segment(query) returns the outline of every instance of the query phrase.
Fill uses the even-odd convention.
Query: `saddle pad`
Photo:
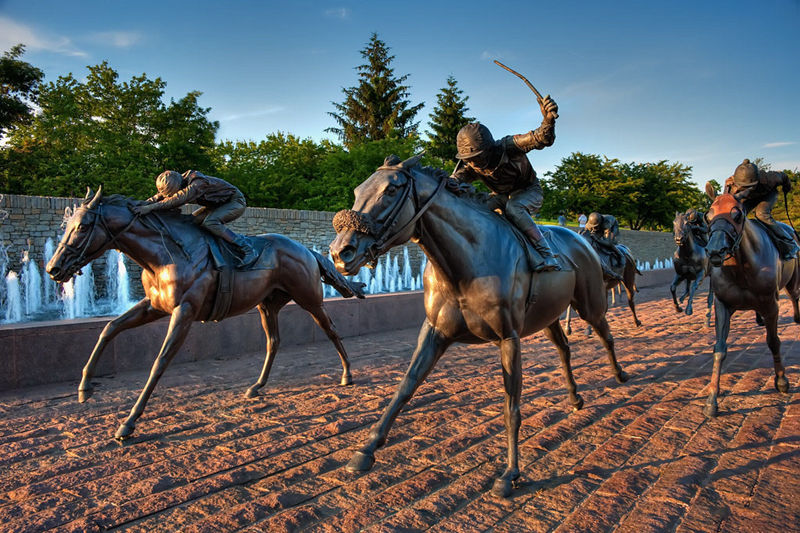
[[[258,255],[257,259],[252,263],[243,267],[239,267],[237,256],[235,252],[236,248],[229,243],[215,237],[207,239],[210,254],[215,266],[215,270],[221,270],[228,267],[240,272],[255,270],[267,270],[276,268],[277,264],[274,250],[271,241],[263,237],[244,236]]]

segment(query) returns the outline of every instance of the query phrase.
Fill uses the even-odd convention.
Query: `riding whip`
[[[536,95],[538,103],[539,101],[540,103],[543,99],[542,95],[539,92],[525,76],[505,65],[497,60],[494,60],[494,63],[504,69],[520,78],[532,91]],[[558,113],[554,114],[554,118],[558,118]]]
[[[784,197],[784,202],[787,219],[789,222],[796,237],[800,240],[800,235],[794,226],[788,210],[788,194],[786,190],[783,191]]]

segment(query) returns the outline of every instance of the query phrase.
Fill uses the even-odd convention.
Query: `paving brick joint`
[[[147,375],[141,370],[98,379],[95,396],[79,405],[74,381],[0,393],[0,520],[3,531],[281,531],[434,531],[438,532],[603,531],[797,531],[800,517],[800,326],[792,322],[790,301],[781,299],[779,328],[790,393],[774,391],[772,358],[752,313],[737,313],[732,321],[717,418],[709,421],[701,414],[711,370],[713,330],[704,326],[703,293],[698,296],[694,317],[674,312],[665,286],[644,289],[637,297],[637,309],[645,327],[634,328],[627,305],[618,303],[608,313],[621,364],[632,378],[622,386],[615,383],[598,339],[586,336],[578,320],[570,339],[575,377],[586,407],[576,413],[570,410],[556,349],[539,333],[522,341],[524,376],[520,440],[521,484],[509,500],[492,497],[491,484],[505,467],[502,380],[498,352],[493,346],[454,346],[448,351],[397,420],[370,473],[348,473],[344,467],[386,405],[407,365],[417,337],[414,329],[347,338],[355,386],[338,387],[340,367],[332,346],[326,342],[282,348],[262,396],[246,400],[244,391],[257,377],[264,355],[256,352],[231,360],[206,360],[171,366],[159,384],[131,442],[121,447],[111,437],[131,406]]]

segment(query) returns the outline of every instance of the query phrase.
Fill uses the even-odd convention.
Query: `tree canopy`
[[[95,187],[104,182],[109,190],[128,195],[136,195],[151,188],[155,176],[165,169],[208,168],[211,164],[210,154],[218,124],[207,119],[208,110],[198,106],[199,92],[191,92],[184,97],[167,105],[162,102],[165,84],[160,78],[151,80],[144,74],[120,83],[117,72],[104,62],[90,68],[85,81],[80,82],[70,74],[40,87],[38,102],[41,111],[26,125],[19,126],[9,135],[7,148],[3,150],[2,189],[9,192],[52,195],[78,195],[87,185]]]
[[[328,112],[339,126],[327,128],[326,131],[335,133],[347,148],[362,142],[385,139],[393,136],[403,138],[417,132],[418,123],[413,120],[425,103],[413,104],[408,100],[409,86],[402,84],[407,80],[408,75],[396,77],[390,65],[395,56],[389,55],[389,47],[373,33],[365,48],[360,52],[366,63],[355,68],[359,73],[359,85],[343,89],[345,100],[340,103],[332,102],[337,112]]]
[[[23,44],[17,44],[0,57],[0,137],[16,125],[29,123],[33,113],[33,106],[36,102],[38,94],[38,88],[43,76],[43,71],[20,59],[24,52],[25,48]]]

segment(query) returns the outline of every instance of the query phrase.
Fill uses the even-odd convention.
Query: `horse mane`
[[[482,211],[491,212],[488,206],[489,195],[484,192],[476,190],[471,183],[461,182],[453,178],[444,170],[436,167],[428,166],[418,166],[416,168],[426,174],[439,180],[446,179],[445,188],[456,196]]]
[[[110,194],[108,195],[103,195],[100,200],[100,204],[122,207],[130,207],[138,204],[142,201],[120,194]],[[186,222],[191,221],[191,216],[182,213],[176,209],[174,210],[161,210],[157,211],[158,215],[164,218],[173,220],[177,222]],[[149,215],[144,215],[144,217],[148,217]]]

